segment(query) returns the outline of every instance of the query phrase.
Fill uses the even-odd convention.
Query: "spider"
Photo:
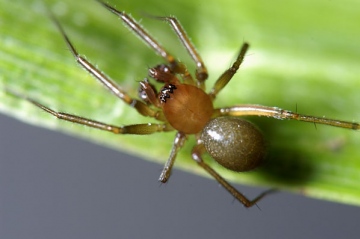
[[[139,100],[129,96],[124,90],[92,64],[79,54],[60,24],[50,13],[53,20],[78,64],[85,69],[111,92],[143,116],[152,117],[161,123],[153,123],[116,126],[71,114],[55,111],[30,98],[15,94],[22,97],[43,110],[59,119],[83,125],[118,134],[125,134],[146,135],[158,132],[177,131],[169,157],[159,177],[159,181],[163,183],[168,182],[177,154],[187,139],[188,135],[195,135],[196,143],[191,152],[192,159],[228,191],[236,199],[246,207],[251,207],[272,190],[264,192],[251,201],[230,184],[201,158],[206,152],[221,165],[228,169],[238,172],[248,171],[258,167],[265,158],[266,150],[264,138],[258,128],[251,123],[238,116],[265,116],[277,119],[289,119],[315,123],[356,130],[360,129],[359,123],[355,123],[300,114],[274,107],[247,104],[235,105],[230,107],[214,108],[213,103],[217,95],[227,84],[231,80],[243,61],[249,46],[248,42],[243,44],[235,61],[229,69],[225,70],[207,94],[205,90],[205,82],[208,77],[206,66],[178,20],[174,17],[151,17],[168,23],[175,32],[196,65],[195,78],[190,74],[185,65],[178,61],[130,16],[99,0],[100,4],[116,15],[137,35],[160,56],[164,58],[166,64],[161,64],[149,69],[148,74],[154,81],[163,85],[159,91],[147,77],[139,83]]]

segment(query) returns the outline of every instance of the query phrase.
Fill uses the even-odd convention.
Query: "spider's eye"
[[[251,123],[243,119],[232,117],[219,117],[213,119],[207,124],[202,132],[201,138],[207,151],[218,163],[227,168],[234,171],[247,171],[256,168],[263,160],[266,154],[266,148],[262,133]]]

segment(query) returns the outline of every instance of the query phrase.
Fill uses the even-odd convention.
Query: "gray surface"
[[[175,170],[169,184],[160,187],[157,178],[162,166],[150,163],[91,143],[76,139],[60,133],[37,128],[23,124],[13,119],[0,115],[0,239],[13,239],[98,238],[174,238],[269,238],[359,238],[360,232],[359,222],[360,216],[360,208],[310,199],[284,193],[279,193],[269,196],[259,203],[259,208],[244,209],[213,181]],[[255,196],[261,189],[246,188],[240,185],[239,188],[249,196]]]

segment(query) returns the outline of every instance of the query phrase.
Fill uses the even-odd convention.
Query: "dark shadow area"
[[[272,148],[269,150],[269,154],[266,160],[262,166],[257,170],[260,172],[267,178],[272,181],[276,181],[274,182],[288,185],[300,185],[311,179],[313,171],[312,164],[306,159],[308,159],[305,155],[301,155],[299,151],[295,150],[291,150],[277,147],[278,148]]]
[[[256,171],[269,180],[277,184],[294,185],[300,185],[311,179],[313,172],[313,165],[311,162],[311,157],[306,152],[302,151],[299,147],[293,146],[289,143],[285,144],[281,144],[277,142],[290,142],[294,138],[285,139],[279,137],[278,131],[284,122],[270,118],[251,117],[247,119],[252,122],[261,129],[268,144],[268,155],[263,163]]]

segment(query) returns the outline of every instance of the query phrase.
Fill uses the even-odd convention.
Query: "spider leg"
[[[262,193],[259,196],[252,200],[250,200],[246,197],[230,184],[213,169],[207,164],[203,161],[202,156],[206,151],[203,144],[198,144],[193,148],[192,153],[192,157],[197,163],[197,164],[210,174],[215,180],[219,183],[232,195],[241,203],[246,207],[250,207],[254,205],[265,196],[270,193],[274,191],[275,190],[269,190]]]
[[[286,119],[302,121],[309,122],[317,124],[321,124],[344,128],[356,130],[360,130],[360,124],[358,123],[333,119],[327,119],[329,118],[311,116],[303,114],[299,114],[291,111],[286,110],[276,107],[270,107],[258,105],[237,105],[237,106],[215,109],[213,116],[262,116],[271,117],[277,119]]]
[[[7,89],[6,92],[20,98],[22,98],[28,101],[34,105],[40,108],[46,112],[58,118],[59,119],[79,124],[102,130],[111,132],[115,134],[136,134],[141,135],[150,134],[158,132],[163,132],[175,130],[168,124],[153,124],[155,123],[138,124],[122,126],[116,126],[104,123],[94,120],[86,118],[71,114],[60,112],[55,111],[36,101],[32,99],[16,93]]]
[[[173,30],[174,30],[181,42],[184,46],[195,63],[196,65],[196,78],[198,81],[198,85],[203,88],[204,82],[208,77],[208,73],[205,65],[201,57],[193,44],[190,40],[185,31],[178,20],[174,17],[159,17],[153,16],[151,17],[157,19],[162,20],[168,22]]]
[[[166,183],[170,177],[172,168],[173,166],[178,152],[181,148],[186,140],[186,135],[182,133],[178,132],[176,135],[170,155],[166,163],[165,164],[163,169],[158,180],[163,183]]]
[[[121,18],[122,21],[132,30],[147,44],[152,48],[170,64],[176,64],[176,61],[173,56],[169,53],[151,36],[132,18],[124,12],[118,10],[104,2],[100,0],[97,1],[110,11]]]
[[[184,79],[185,83],[190,84],[195,84],[195,83],[192,77],[189,73],[185,65],[179,62],[163,47],[143,28],[131,17],[124,12],[120,11],[109,5],[105,3],[100,0],[97,1],[110,11],[116,15],[133,31],[149,46],[155,50],[157,54],[164,58],[168,62],[171,69],[174,73],[181,74]]]
[[[244,43],[241,48],[236,60],[231,67],[224,72],[218,79],[215,83],[212,89],[210,90],[209,95],[214,100],[216,96],[219,92],[221,90],[225,87],[232,78],[239,68],[244,59],[246,53],[249,47],[249,43]]]
[[[140,114],[158,119],[164,121],[164,117],[161,112],[153,110],[149,106],[142,102],[132,98],[123,90],[112,80],[104,74],[92,64],[79,54],[71,42],[69,38],[60,24],[54,16],[49,14],[61,33],[68,47],[78,63],[100,82],[102,84],[115,95],[122,100],[127,104],[136,109]]]

